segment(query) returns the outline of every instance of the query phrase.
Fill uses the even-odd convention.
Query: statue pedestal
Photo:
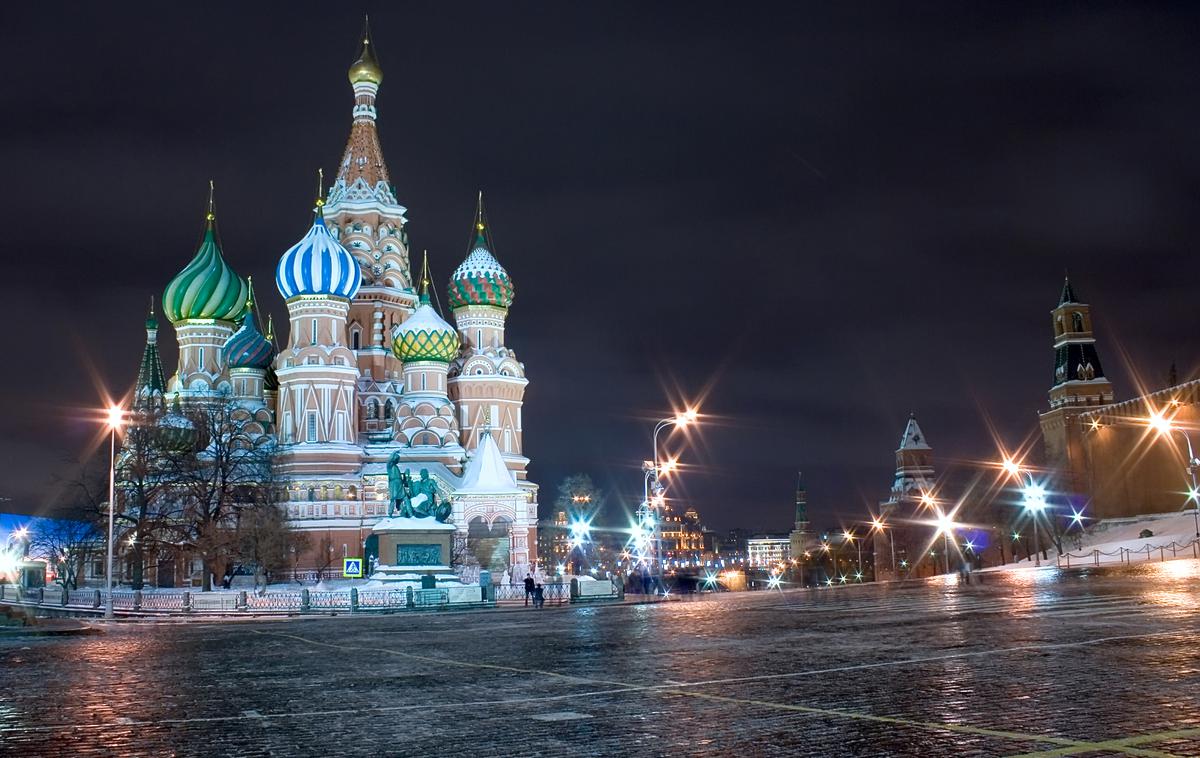
[[[422,589],[422,577],[433,575],[437,588],[463,586],[449,566],[455,525],[437,522],[433,517],[424,518],[390,517],[381,520],[373,528],[373,533],[378,536],[379,564],[369,579],[399,586],[411,586],[415,589]]]

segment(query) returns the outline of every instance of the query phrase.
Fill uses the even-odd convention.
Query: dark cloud
[[[786,529],[795,469],[806,470],[814,514],[850,513],[879,498],[890,484],[891,455],[908,412],[914,410],[943,458],[982,457],[991,451],[980,409],[1012,440],[1034,429],[1052,364],[1048,317],[1065,267],[1096,309],[1107,366],[1126,395],[1133,388],[1116,341],[1155,384],[1175,358],[1185,374],[1195,366],[1194,248],[1200,225],[1191,209],[1200,181],[1197,18],[1191,7],[816,4],[812,6],[479,4],[383,6],[371,10],[386,75],[379,102],[383,145],[418,249],[427,248],[442,279],[464,255],[475,191],[486,190],[498,254],[519,285],[508,337],[528,368],[527,448],[548,502],[560,477],[579,469],[634,493],[651,417],[667,408],[669,391],[708,392],[704,409],[720,418],[684,456],[703,465],[680,485],[714,525]],[[226,257],[238,271],[268,283],[278,254],[304,232],[317,166],[332,170],[347,134],[351,97],[343,72],[354,55],[359,19],[319,4],[287,6],[208,3],[82,8],[43,4],[9,9],[1,41],[0,138],[6,218],[0,287],[10,318],[1,433],[6,492],[19,508],[36,509],[48,498],[46,481],[91,438],[77,410],[97,402],[88,360],[110,387],[130,383],[140,354],[143,305],[191,257],[209,178],[215,178]],[[263,292],[278,318],[283,305]]]

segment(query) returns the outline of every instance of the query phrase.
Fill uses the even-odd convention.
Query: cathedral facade
[[[495,257],[481,198],[474,212],[473,242],[448,282],[446,301],[453,325],[436,309],[427,267],[414,268],[406,226],[406,208],[399,203],[384,160],[377,127],[376,97],[384,76],[365,31],[360,54],[348,73],[354,97],[350,135],[335,178],[316,201],[307,231],[277,262],[275,284],[290,314],[286,340],[276,343],[273,323],[263,324],[256,313],[253,287],[224,261],[211,204],[203,240],[194,258],[166,287],[161,308],[174,327],[179,349],[178,369],[165,385],[165,398],[187,404],[227,398],[241,406],[273,449],[291,526],[311,533],[312,553],[298,560],[299,568],[341,567],[341,558],[369,555],[371,526],[388,512],[387,464],[394,454],[415,479],[427,472],[442,499],[453,504],[452,522],[483,568],[499,570],[536,562],[537,485],[527,479],[528,458],[523,453],[522,403],[527,382],[524,366],[506,344],[505,323],[514,295],[513,281]]]

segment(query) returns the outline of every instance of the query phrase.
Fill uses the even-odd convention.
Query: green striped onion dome
[[[511,306],[514,296],[514,286],[507,272],[500,264],[488,248],[482,225],[478,223],[476,239],[468,256],[452,275],[448,290],[448,297],[451,308],[458,308],[470,305],[487,305],[506,308]]]
[[[164,313],[173,324],[191,319],[212,319],[236,322],[245,312],[248,296],[248,284],[224,262],[216,237],[212,215],[210,213],[202,242],[193,260],[166,286],[162,302]]]
[[[430,304],[428,293],[421,295],[420,304],[413,314],[398,328],[393,344],[393,354],[403,362],[420,361],[438,361],[448,363],[457,355],[459,347],[459,339],[456,331],[439,316]]]

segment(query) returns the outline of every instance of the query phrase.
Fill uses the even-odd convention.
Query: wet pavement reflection
[[[1129,567],[976,575],[969,586],[940,579],[909,583],[710,595],[653,605],[266,621],[118,624],[97,637],[0,639],[0,755],[176,755],[772,755],[1200,755],[1200,561],[1183,560]]]

